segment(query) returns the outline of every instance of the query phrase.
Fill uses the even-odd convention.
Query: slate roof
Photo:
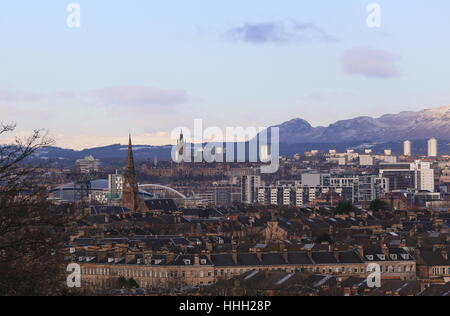
[[[352,264],[363,263],[362,259],[356,253],[352,251],[347,251],[343,252],[339,252],[338,256],[340,264],[341,263]]]
[[[435,252],[431,250],[425,250],[420,252],[420,257],[427,265],[432,266],[450,266],[450,262],[449,257],[450,254],[447,250],[447,259],[446,259],[439,250]]]
[[[431,296],[436,297],[434,296],[445,297],[450,297],[450,282],[444,285],[440,285],[436,284],[432,285],[419,295],[422,296]]]
[[[294,252],[288,254],[289,262],[292,264],[312,264],[312,262],[310,258],[306,252]]]
[[[382,287],[374,290],[368,296],[384,296],[388,295],[399,296],[414,296],[420,293],[420,283],[417,281],[413,281],[391,280],[384,280],[382,283]]]
[[[235,264],[233,260],[232,255],[228,254],[213,254],[215,255],[211,255],[211,259],[214,265],[217,266],[234,266]]]
[[[245,253],[242,254],[238,254],[237,258],[238,264],[247,265],[253,265],[255,266],[263,264],[261,262],[256,255],[257,254]]]
[[[173,199],[152,199],[150,200],[146,200],[145,203],[149,210],[154,210],[173,211],[177,211],[178,209]]]
[[[286,261],[284,259],[282,254],[280,253],[269,253],[267,254],[262,254],[262,260],[265,266],[266,265],[282,265],[286,264]]]
[[[312,257],[313,261],[317,264],[331,264],[338,263],[338,262],[333,252],[314,252],[313,254],[312,252]]]

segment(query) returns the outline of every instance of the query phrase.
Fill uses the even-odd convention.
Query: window
[[[378,254],[380,255],[377,255],[380,260],[385,261],[386,260],[386,256],[384,255]]]

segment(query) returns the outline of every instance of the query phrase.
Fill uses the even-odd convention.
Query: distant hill
[[[421,112],[402,112],[398,114],[388,114],[378,118],[366,117],[359,117],[347,120],[342,120],[332,124],[327,127],[314,127],[306,121],[300,118],[289,121],[279,125],[281,142],[291,144],[318,143],[370,142],[382,143],[409,140],[421,140],[433,137],[444,140],[450,140],[450,106],[444,107],[420,111]]]
[[[339,121],[326,127],[314,127],[303,119],[297,118],[279,125],[280,131],[280,151],[282,155],[291,156],[296,153],[303,153],[314,149],[324,151],[331,149],[343,151],[349,148],[359,150],[370,148],[376,153],[380,153],[385,149],[390,148],[396,153],[402,153],[402,141],[407,140],[413,140],[413,153],[418,154],[425,154],[427,150],[427,139],[434,137],[439,138],[439,154],[450,154],[450,106],[414,112],[402,112],[398,114],[388,114],[378,118],[364,117],[359,117],[352,119]],[[125,159],[127,154],[127,145],[114,144],[109,146],[86,149],[79,151],[54,147],[48,147],[37,152],[33,158],[39,160],[72,161],[91,155],[98,159],[115,161]],[[171,156],[171,146],[133,145],[136,160],[152,160],[156,158],[160,160],[169,160]]]

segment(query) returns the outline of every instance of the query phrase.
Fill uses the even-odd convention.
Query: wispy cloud
[[[41,94],[36,93],[27,91],[23,91],[19,90],[11,89],[4,87],[0,87],[0,102],[33,102],[42,100],[45,96]]]
[[[89,91],[87,95],[106,105],[115,106],[133,106],[137,107],[158,106],[167,106],[180,105],[189,102],[190,97],[186,91],[181,89],[175,89],[169,90],[146,86],[116,86]]]
[[[44,100],[70,100],[74,102],[94,104],[109,106],[138,107],[142,108],[156,106],[171,106],[185,104],[189,102],[191,98],[185,90],[181,89],[165,89],[148,86],[133,86],[115,86],[95,89],[87,91],[74,91],[68,90],[51,93],[45,95],[27,91],[17,90],[0,87],[0,103],[8,103],[9,105],[17,103],[38,103]]]
[[[311,23],[301,23],[294,21],[278,21],[274,22],[248,23],[232,28],[226,32],[225,38],[235,42],[243,42],[253,44],[269,44],[303,43],[315,41],[326,42],[334,42],[338,41],[336,38],[328,34],[319,27]]]
[[[9,121],[15,121],[20,118],[21,119],[25,118],[33,120],[47,120],[53,117],[52,113],[49,112],[38,107],[25,107],[25,108],[18,106],[13,106],[9,104],[0,104],[0,122],[6,123]]]
[[[342,62],[344,70],[347,74],[352,74],[361,75],[368,78],[387,79],[397,77],[401,75],[401,72],[398,64],[401,58],[399,56],[384,50],[368,48],[369,47],[358,47],[360,48],[355,48],[345,51],[342,58]]]

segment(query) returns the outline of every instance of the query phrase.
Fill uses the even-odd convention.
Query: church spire
[[[127,166],[127,173],[134,176],[136,174],[135,169],[134,159],[133,152],[133,148],[132,144],[131,135],[129,135],[128,153]]]
[[[127,165],[124,177],[123,189],[122,200],[122,205],[130,210],[135,211],[145,212],[148,210],[146,205],[144,201],[140,199],[139,194],[139,189],[136,177],[135,163],[134,162],[132,141],[130,134],[129,138],[128,151]]]

